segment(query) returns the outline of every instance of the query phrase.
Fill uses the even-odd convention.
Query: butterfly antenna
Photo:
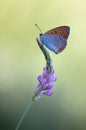
[[[42,31],[36,23],[35,25],[39,30],[42,34]]]

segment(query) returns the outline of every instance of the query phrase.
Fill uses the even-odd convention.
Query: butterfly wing
[[[62,36],[58,34],[44,34],[40,36],[40,41],[48,48],[52,51],[56,53],[57,54],[64,50],[64,49],[66,46],[67,42],[66,38],[65,38]]]
[[[70,31],[70,27],[68,26],[62,26],[55,28],[46,32],[45,34],[44,32],[44,35],[49,34],[58,34],[62,36],[67,39],[69,35]]]

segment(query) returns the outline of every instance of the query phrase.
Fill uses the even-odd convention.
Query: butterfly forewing
[[[70,27],[66,26],[61,26],[50,30],[45,33],[44,32],[44,36],[46,34],[58,34],[62,36],[67,39],[69,35],[70,29]]]

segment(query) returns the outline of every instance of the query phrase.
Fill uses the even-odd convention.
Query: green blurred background
[[[54,70],[55,68],[55,74],[58,78],[53,91],[54,93],[52,97],[44,97],[33,105],[32,109],[30,110],[23,123],[20,130],[60,130],[86,130],[86,0],[27,0],[0,0],[0,130],[14,130],[18,121],[19,121],[21,115],[24,109],[31,100],[33,90],[34,90],[38,83],[37,79],[36,79],[38,75],[42,73],[42,70],[45,65],[45,61],[44,57],[39,48],[36,42],[36,38],[39,34],[39,30],[35,26],[36,22],[44,32],[55,27],[63,25],[67,25],[71,27],[71,32],[68,41],[68,45],[64,52],[58,55],[56,55],[49,51],[53,60]]]

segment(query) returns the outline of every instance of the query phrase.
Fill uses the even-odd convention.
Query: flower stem
[[[24,111],[15,129],[15,130],[19,130],[20,127],[27,113],[30,109],[33,103],[33,101],[31,101],[27,106]]]
[[[52,60],[49,53],[42,43],[37,39],[36,39],[40,48],[43,53],[45,57],[46,63],[48,70],[49,74],[51,72],[52,64]]]

